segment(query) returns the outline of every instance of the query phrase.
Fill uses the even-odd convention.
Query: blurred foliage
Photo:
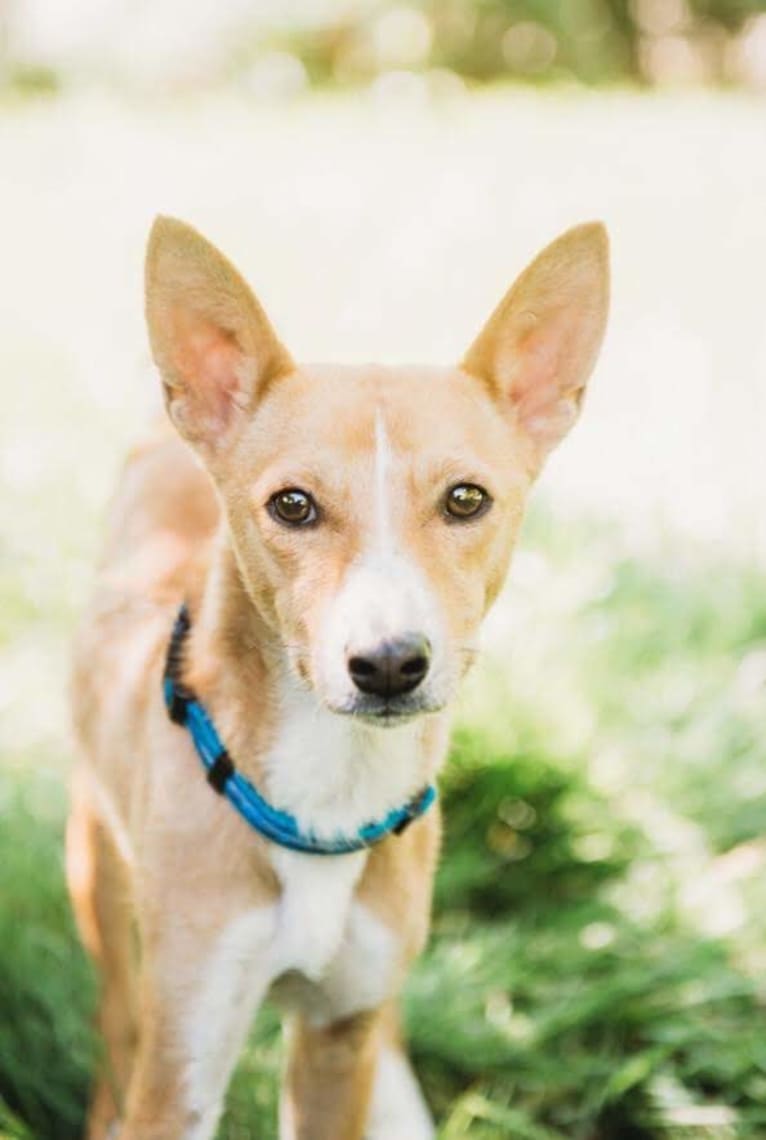
[[[609,806],[589,784],[582,769],[569,770],[546,752],[504,753],[483,737],[480,729],[462,729],[457,733],[444,794],[446,825],[445,847],[450,857],[443,863],[436,888],[436,907],[452,908],[489,918],[522,908],[531,916],[540,910],[575,902],[596,891],[603,882],[627,867],[639,836],[628,828],[610,841],[601,858],[595,859],[588,854],[588,840]]]
[[[60,780],[43,761],[40,772],[31,771],[23,781],[7,773],[0,788],[0,1070],[0,1139],[37,1140],[79,1136],[82,1128],[84,1100],[97,1051],[88,1024],[93,1001],[93,978],[77,942],[64,883],[62,859],[65,794]]]
[[[446,822],[444,855],[437,882],[433,938],[408,985],[405,1006],[413,1054],[444,1140],[690,1140],[755,1140],[766,1135],[766,1039],[763,1034],[766,945],[766,769],[762,728],[766,673],[766,592],[753,567],[726,562],[706,547],[668,542],[638,558],[610,525],[556,521],[539,508],[531,518],[486,656],[470,683],[442,787]],[[64,803],[60,764],[40,740],[22,756],[6,749],[0,823],[0,1137],[16,1140],[75,1140],[94,1054],[88,1026],[93,986],[65,901],[61,852]],[[235,1076],[220,1134],[223,1140],[273,1139],[281,1048],[276,1014],[265,1009]],[[25,620],[2,623],[9,653],[37,617],[24,611],[10,574],[2,601]]]
[[[756,36],[757,17],[766,10],[763,0],[577,0],[568,4],[558,0],[414,0],[409,4],[379,4],[357,7],[317,28],[293,30],[276,41],[302,62],[313,83],[368,81],[388,69],[433,70],[479,83],[508,79],[537,82],[572,81],[595,84],[627,80],[650,84],[670,81],[762,83],[764,66],[763,25]]]
[[[271,0],[249,9],[229,0],[205,8],[179,39],[175,33],[185,14],[179,0],[161,0],[141,15],[145,26],[129,55],[120,49],[121,32],[135,31],[135,17],[124,0],[108,0],[94,32],[87,4],[78,5],[65,26],[43,0],[35,17],[25,22],[22,9],[0,3],[0,79],[23,94],[52,92],[89,74],[109,83],[190,89],[234,81],[258,97],[292,96],[310,85],[355,86],[394,76],[384,93],[407,91],[401,76],[427,75],[441,91],[465,81],[478,84],[497,81],[607,83],[631,81],[644,84],[719,83],[766,87],[766,29],[764,0],[401,0],[351,0],[343,3],[298,1],[287,12]]]

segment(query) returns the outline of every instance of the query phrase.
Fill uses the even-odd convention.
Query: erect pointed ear
[[[278,340],[262,308],[239,273],[219,251],[190,226],[173,218],[157,217],[150,234],[146,260],[146,313],[152,354],[161,373],[169,414],[182,435],[210,455],[232,438],[270,380],[294,368],[290,355]]]
[[[513,407],[519,425],[532,446],[535,470],[569,429],[577,417],[585,387],[600,348],[607,319],[609,291],[608,237],[602,223],[589,223],[569,230],[542,251],[511,287],[466,354],[461,367],[485,382],[499,401]]]

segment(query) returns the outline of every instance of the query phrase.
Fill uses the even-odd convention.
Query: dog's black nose
[[[430,644],[427,638],[419,634],[409,634],[396,639],[381,642],[378,646],[366,652],[351,655],[348,660],[348,670],[357,688],[362,692],[388,698],[400,696],[413,691],[422,682],[428,671],[430,660]]]

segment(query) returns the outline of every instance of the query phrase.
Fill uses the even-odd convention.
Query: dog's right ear
[[[181,434],[209,457],[231,441],[270,381],[295,367],[286,349],[281,345],[262,308],[239,273],[217,249],[189,225],[169,217],[157,217],[150,234],[146,260],[146,313],[152,355],[161,373],[168,413]]]

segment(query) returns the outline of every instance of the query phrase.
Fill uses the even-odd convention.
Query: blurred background
[[[431,944],[407,987],[406,1010],[414,1057],[444,1139],[627,1140],[766,1137],[766,691],[765,484],[766,6],[761,0],[196,0],[0,0],[0,1138],[75,1140],[95,1051],[89,1028],[94,982],[75,939],[64,890],[61,847],[71,749],[65,698],[68,644],[93,571],[103,510],[123,454],[159,401],[143,329],[141,280],[144,238],[157,211],[193,222],[236,260],[298,359],[456,360],[513,277],[541,246],[574,222],[602,216],[613,240],[614,300],[610,329],[582,422],[542,475],[507,588],[489,620],[482,659],[467,687],[443,789],[448,821]],[[275,1139],[279,1030],[267,1010],[239,1067],[220,1134],[226,1140]]]

